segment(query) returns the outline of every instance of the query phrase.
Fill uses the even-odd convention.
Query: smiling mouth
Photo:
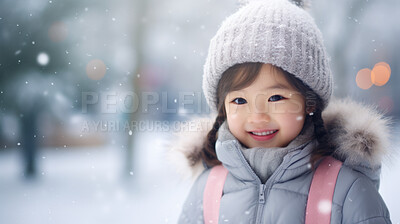
[[[263,130],[261,131],[254,131],[248,132],[253,139],[257,141],[267,141],[275,137],[277,133],[280,130]]]
[[[259,136],[265,136],[273,134],[277,132],[279,130],[272,130],[270,131],[255,132],[250,132],[251,134]]]

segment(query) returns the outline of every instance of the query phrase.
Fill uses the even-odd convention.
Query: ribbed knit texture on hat
[[[217,98],[216,94],[217,90],[217,86],[223,72],[233,65],[248,62],[253,62],[270,63],[285,70],[301,80],[320,96],[323,102],[325,108],[332,93],[332,77],[329,65],[328,58],[323,42],[322,36],[313,19],[305,10],[286,0],[260,0],[258,1],[252,1],[238,10],[238,11],[225,19],[215,36],[211,39],[207,58],[204,66],[203,85],[203,90],[207,101],[210,107],[213,111],[217,110]]]

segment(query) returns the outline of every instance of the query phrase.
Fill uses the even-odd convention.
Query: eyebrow
[[[264,89],[290,89],[287,85],[281,84],[280,83],[270,86],[269,86]]]

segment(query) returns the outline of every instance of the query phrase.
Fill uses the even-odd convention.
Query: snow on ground
[[[119,147],[89,148],[73,148],[65,150],[45,149],[40,152],[39,160],[41,160],[39,178],[35,180],[26,180],[21,176],[20,157],[18,150],[0,152],[0,223],[21,224],[29,223],[36,224],[56,223],[61,224],[79,223],[88,224],[106,224],[115,223],[119,224],[146,223],[176,223],[183,202],[189,190],[190,185],[189,181],[184,181],[177,176],[174,169],[164,159],[165,152],[159,144],[154,144],[154,135],[158,139],[163,139],[161,134],[150,133],[138,135],[140,149],[136,155],[142,159],[138,163],[139,167],[132,174],[122,175],[125,158]]]
[[[100,148],[72,148],[59,150],[51,149],[45,149],[40,152],[39,160],[41,161],[39,178],[35,180],[26,180],[21,176],[20,155],[18,149],[0,152],[0,223],[11,224],[48,224],[52,223],[61,224],[75,223],[80,224],[106,224],[115,223],[119,224],[154,223],[176,223],[181,207],[190,188],[190,182],[181,179],[165,158],[165,149],[162,141],[171,137],[168,133],[152,133],[140,133],[138,137],[136,158],[140,158],[132,175],[122,175],[122,170],[124,163],[124,155],[119,147],[111,146]],[[400,171],[399,156],[383,168],[382,178],[380,191],[390,210],[393,224],[400,224],[400,194],[398,190],[400,183],[399,175]]]

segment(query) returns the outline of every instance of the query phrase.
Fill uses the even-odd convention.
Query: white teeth
[[[260,136],[263,136],[272,134],[276,132],[276,130],[274,131],[260,132],[251,132],[252,134]]]

